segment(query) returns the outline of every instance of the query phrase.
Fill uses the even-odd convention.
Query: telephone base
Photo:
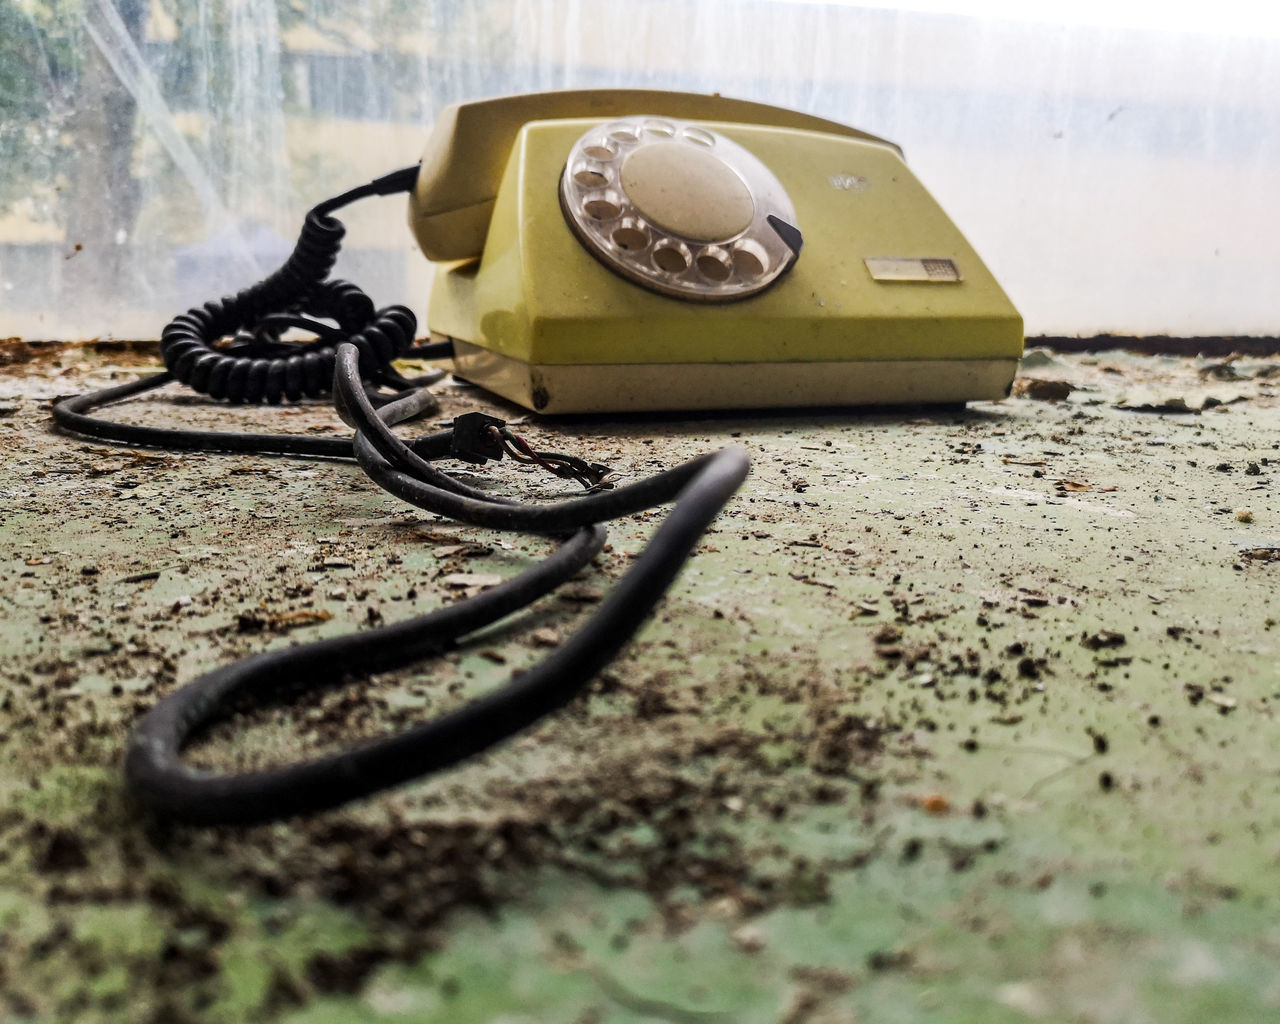
[[[794,206],[795,222],[803,230],[803,249],[767,289],[731,302],[694,301],[644,286],[592,254],[566,221],[560,188],[568,154],[600,123],[589,118],[529,122],[516,131],[501,187],[493,201],[484,248],[474,259],[443,268],[435,275],[427,321],[433,332],[455,339],[458,375],[537,412],[548,414],[952,403],[1002,398],[1012,383],[1023,346],[1023,320],[977,254],[889,144],[787,128],[705,121],[692,130],[732,142],[768,169]],[[651,224],[622,215],[620,184],[597,209],[578,196],[584,217],[600,215],[619,251],[638,252],[675,281],[697,272],[718,246],[731,280],[750,275],[730,243],[703,246],[664,226],[661,247]],[[780,257],[759,249],[755,274],[778,267]],[[678,211],[663,208],[646,214],[664,225]],[[664,263],[677,243],[683,248],[679,265]],[[588,183],[597,171],[578,170]]]
[[[533,365],[470,343],[454,340],[455,373],[459,377],[542,414],[616,413],[917,404],[960,404],[972,400],[995,400],[1006,397],[1018,364],[1017,358],[736,363],[685,363]]]

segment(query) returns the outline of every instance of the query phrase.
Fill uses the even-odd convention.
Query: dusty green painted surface
[[[122,790],[118,764],[129,720],[178,683],[241,654],[400,618],[450,599],[449,573],[511,574],[542,550],[539,542],[463,529],[403,507],[344,465],[235,456],[180,457],[82,444],[47,432],[45,399],[108,381],[95,356],[71,353],[0,377],[3,631],[0,646],[0,1017],[17,1020],[593,1022],[1134,1021],[1280,1020],[1280,766],[1276,754],[1279,511],[1271,483],[1280,465],[1280,419],[1268,364],[1219,366],[1123,356],[1035,359],[1027,374],[1077,385],[1065,403],[1019,398],[966,411],[525,425],[540,440],[640,474],[728,443],[750,451],[754,474],[632,649],[566,713],[463,769],[307,822],[248,830],[173,829],[141,818]],[[436,665],[353,683],[301,707],[254,710],[215,730],[191,756],[227,768],[317,752],[438,711],[532,663],[572,627],[652,530],[653,516],[616,524],[612,549],[574,589]],[[325,430],[336,422],[324,409],[229,411],[158,399],[129,406],[130,418]],[[500,466],[480,472],[523,494],[553,494],[558,484]],[[446,414],[482,401],[473,391],[449,391]]]

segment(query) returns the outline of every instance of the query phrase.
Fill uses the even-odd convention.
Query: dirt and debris
[[[1020,377],[1015,382],[1011,394],[1016,397],[1049,402],[1058,402],[1065,401],[1077,387],[1068,381],[1027,377]]]
[[[1091,650],[1099,650],[1123,646],[1127,641],[1126,636],[1121,632],[1110,630],[1100,630],[1093,633],[1086,633],[1081,635],[1081,644]]]
[[[1133,1001],[1160,998],[1172,932],[1241,970],[1269,961],[1242,918],[1211,926],[1227,888],[1268,921],[1280,910],[1267,874],[1275,851],[1274,793],[1237,783],[1266,759],[1280,693],[1274,682],[1278,521],[1270,480],[1280,451],[1279,380],[1255,359],[1046,354],[1025,370],[1070,385],[1058,401],[1025,396],[966,409],[525,423],[531,443],[582,453],[636,478],[729,443],[748,449],[754,471],[639,638],[561,714],[457,770],[313,819],[254,829],[180,829],[144,817],[123,789],[119,763],[130,724],[160,697],[206,669],[271,648],[401,620],[501,582],[546,553],[549,541],[467,529],[402,505],[341,462],[175,455],[68,439],[48,431],[48,399],[156,371],[148,356],[75,347],[35,352],[7,344],[0,394],[6,553],[0,674],[0,1013],[40,1020],[315,1020],[415,1012],[423,1020],[517,1018],[493,981],[484,1005],[465,957],[523,966],[519,984],[546,995],[542,1020],[607,1019],[637,1006],[695,1015],[700,978],[676,1001],[655,965],[670,947],[743,981],[700,998],[775,985],[734,1011],[736,1021],[879,1019],[876,1000],[943,992],[980,1020],[1007,987],[1063,969],[1105,982],[1123,933]],[[190,761],[209,770],[248,770],[324,754],[445,712],[554,653],[609,591],[661,519],[661,511],[621,519],[593,569],[551,599],[420,667],[348,680],[322,693],[239,708],[192,745]],[[314,433],[342,428],[324,405],[229,410],[182,396],[185,424]],[[471,482],[517,495],[554,495],[555,484],[498,463],[469,471]],[[157,425],[173,420],[177,392],[167,389],[111,414]],[[488,402],[476,389],[446,388],[439,422]],[[1142,388],[1183,399],[1188,411],[1125,404]],[[1036,1004],[1070,1017],[1047,983]],[[1239,1000],[1270,998],[1257,985],[1238,984]],[[557,975],[548,949],[572,965]]]
[[[325,622],[332,618],[332,613],[326,610],[297,609],[291,611],[269,614],[264,614],[258,611],[247,611],[238,613],[236,617],[236,630],[242,633],[253,633],[265,630],[277,632],[281,632]],[[181,607],[186,607],[192,603],[189,596]]]

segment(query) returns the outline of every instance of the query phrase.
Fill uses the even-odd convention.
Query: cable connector
[[[416,164],[384,175],[370,182],[368,187],[377,195],[388,195],[412,191],[416,185],[421,164]]]
[[[413,191],[416,186],[420,165],[412,165],[387,174],[320,203],[311,212],[315,215],[322,218],[330,216],[334,211],[360,199],[376,195],[384,196]]]
[[[592,462],[587,465],[590,471],[588,479],[584,483],[590,482],[590,486],[586,486],[588,493],[596,493],[601,491],[614,489],[620,474],[607,465]]]
[[[505,420],[478,412],[470,412],[454,418],[451,442],[451,453],[455,458],[482,466],[489,459],[501,459],[505,453],[502,432],[506,425]]]

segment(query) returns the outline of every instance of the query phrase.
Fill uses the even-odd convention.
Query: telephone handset
[[[759,103],[716,96],[659,91],[657,90],[570,90],[503,97],[449,106],[440,113],[422,155],[418,180],[413,194],[410,221],[424,254],[432,261],[465,260],[481,256],[492,211],[512,149],[523,126],[533,121],[593,118],[601,121],[643,113],[687,119],[775,126],[833,134],[898,148],[869,134],[822,118]]]
[[[436,274],[428,317],[430,329],[453,338],[457,375],[540,412],[559,413],[946,402],[1002,397],[1012,382],[1023,343],[1021,318],[977,255],[907,167],[896,145],[855,129],[785,109],[715,96],[636,90],[536,94],[461,105],[444,111],[428,141],[410,203],[410,223],[427,258],[450,263]]]

